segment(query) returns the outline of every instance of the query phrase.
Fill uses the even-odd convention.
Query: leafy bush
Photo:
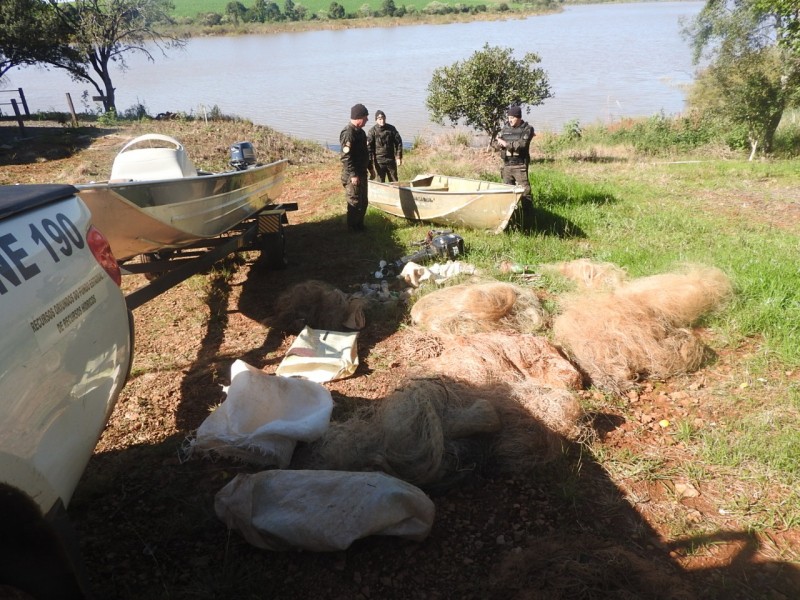
[[[137,103],[122,112],[121,117],[127,120],[142,120],[150,117],[148,113],[147,109],[144,103],[137,100]]]
[[[656,155],[674,151],[688,151],[707,145],[720,138],[723,131],[720,122],[706,115],[698,114],[669,118],[662,113],[643,120],[625,120],[608,128],[612,141],[630,144],[639,152],[651,155]]]

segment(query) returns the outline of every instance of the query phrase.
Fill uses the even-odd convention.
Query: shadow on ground
[[[644,598],[651,599],[727,599],[792,598],[800,575],[796,566],[778,561],[765,564],[753,562],[751,533],[743,532],[707,533],[667,548],[593,458],[573,447],[560,459],[527,473],[472,472],[447,491],[433,496],[437,514],[429,538],[417,543],[392,537],[370,537],[355,542],[348,550],[327,553],[266,551],[247,544],[237,531],[228,531],[214,513],[214,495],[238,473],[256,472],[239,462],[193,458],[183,463],[176,458],[184,441],[176,436],[161,443],[94,455],[69,510],[78,530],[95,597],[116,599],[169,598],[179,599],[298,598],[353,599],[357,598],[558,599]],[[729,566],[688,573],[669,554],[691,552],[735,539],[745,542]]]
[[[95,127],[69,127],[65,124],[52,123],[37,125],[35,121],[25,122],[25,131],[23,135],[16,123],[4,122],[0,123],[0,166],[28,164],[42,159],[53,160],[67,158],[91,146],[95,139],[108,135],[112,130]]]

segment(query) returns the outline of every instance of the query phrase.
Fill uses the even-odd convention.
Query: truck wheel
[[[81,600],[88,597],[75,564],[79,562],[77,541],[69,538],[74,532],[67,520],[66,511],[56,511],[50,519],[45,518],[33,500],[25,494],[5,483],[0,483],[0,597],[20,599],[33,598],[40,600],[50,599]]]

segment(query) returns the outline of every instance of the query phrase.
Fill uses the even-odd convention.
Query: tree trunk
[[[757,150],[758,144],[758,140],[753,138],[752,137],[750,141],[751,143],[751,152],[748,160],[751,161],[754,159]]]
[[[113,111],[116,112],[115,89],[112,83],[111,78],[107,71],[101,74],[105,90],[103,103],[105,112]]]
[[[765,134],[764,147],[763,149],[765,154],[770,154],[773,150],[774,139],[776,131],[781,121],[783,113],[783,109],[782,109],[775,112],[770,118],[766,128]]]

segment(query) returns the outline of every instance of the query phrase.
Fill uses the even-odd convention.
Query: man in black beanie
[[[363,128],[368,120],[368,110],[364,105],[359,103],[351,108],[349,124],[341,131],[340,136],[342,169],[341,180],[345,190],[347,202],[347,227],[354,231],[362,231],[364,227],[364,217],[368,206],[367,183],[368,170],[375,177],[370,163],[367,142],[367,136]]]
[[[398,165],[402,165],[403,147],[402,139],[397,129],[392,125],[387,123],[385,114],[381,109],[375,112],[376,124],[370,130],[368,134],[368,145],[370,156],[370,161],[374,168],[380,181],[385,182],[387,177],[390,182],[398,182]]]
[[[507,123],[498,135],[496,142],[503,160],[501,175],[504,183],[522,186],[524,190],[521,200],[523,214],[530,214],[533,208],[532,195],[528,171],[530,156],[529,150],[532,139],[535,135],[534,129],[522,119],[521,107],[517,105],[510,105],[507,110]]]

